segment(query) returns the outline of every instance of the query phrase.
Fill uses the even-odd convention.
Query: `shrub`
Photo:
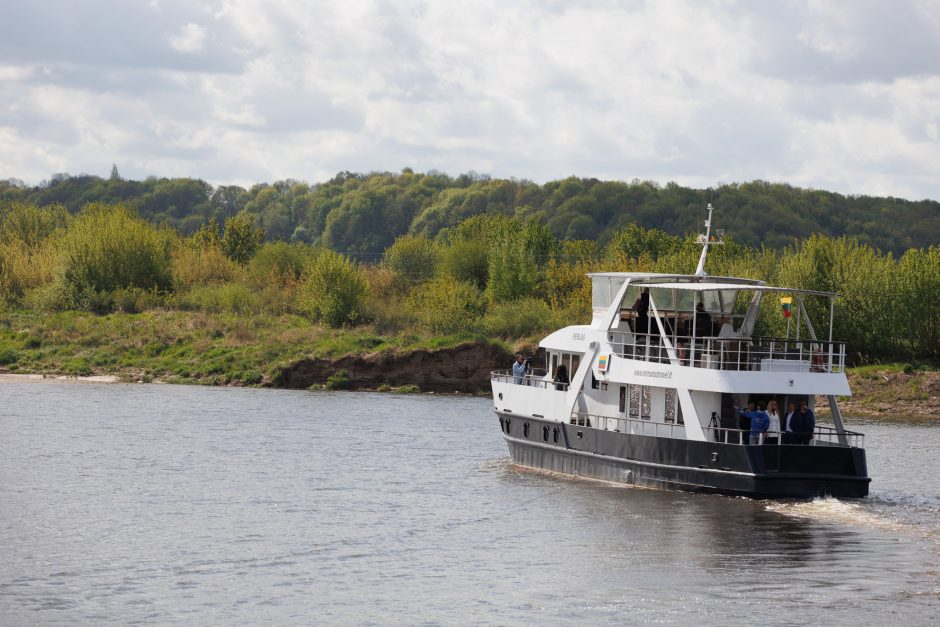
[[[239,267],[223,253],[221,247],[217,246],[196,247],[190,246],[178,246],[174,251],[172,257],[172,268],[173,282],[177,288],[188,288],[199,285],[218,284],[238,280],[242,273]]]
[[[433,242],[425,236],[404,235],[396,239],[394,243],[385,250],[384,257],[384,263],[389,268],[402,280],[409,282],[425,282],[434,275],[438,256]]]
[[[442,272],[459,281],[472,283],[482,290],[486,287],[488,272],[488,247],[486,241],[474,240],[464,240],[458,239],[443,251],[441,263]]]
[[[28,309],[35,311],[62,311],[75,308],[77,299],[76,291],[65,281],[64,277],[59,276],[51,282],[32,289],[26,292],[22,299],[23,305]]]
[[[310,257],[309,248],[296,244],[289,244],[280,241],[264,244],[250,262],[248,268],[248,278],[255,286],[288,286],[298,281],[302,275],[303,269]]]
[[[510,303],[503,303],[492,306],[483,321],[483,329],[490,336],[510,339],[527,338],[538,332],[550,329],[553,325],[552,312],[548,305],[539,299],[531,298],[524,298]]]
[[[480,317],[486,309],[482,295],[475,285],[471,283],[457,281],[449,277],[440,277],[422,286],[412,294],[410,308],[419,321],[436,333],[447,334],[471,331],[477,328]]]
[[[14,349],[9,347],[0,348],[0,365],[8,365],[13,364],[18,361],[20,356],[18,352]]]
[[[81,213],[72,223],[62,240],[64,277],[69,284],[83,291],[109,292],[119,288],[134,287],[146,289],[166,289],[171,285],[172,279],[170,259],[174,236],[167,230],[158,229],[132,214],[128,209],[118,205],[91,204],[86,206]]]
[[[329,376],[325,385],[325,388],[329,390],[342,390],[350,388],[350,382],[348,374],[345,370],[340,370]]]
[[[344,256],[328,249],[321,249],[306,267],[298,298],[299,306],[315,321],[334,327],[352,324],[361,318],[364,299],[367,293],[365,280],[354,263]]]

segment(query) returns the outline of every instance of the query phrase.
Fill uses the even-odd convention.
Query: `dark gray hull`
[[[754,446],[692,441],[628,434],[542,420],[535,418],[500,414],[500,423],[514,464],[561,473],[647,487],[716,493],[757,498],[808,498],[825,495],[854,498],[868,496],[869,481],[864,449],[826,446],[770,445]]]

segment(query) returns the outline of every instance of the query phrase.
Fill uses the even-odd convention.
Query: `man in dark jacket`
[[[802,399],[800,407],[800,411],[793,417],[797,422],[797,427],[793,428],[800,436],[800,443],[805,445],[810,443],[814,435],[815,427],[815,414],[809,409],[807,399]]]

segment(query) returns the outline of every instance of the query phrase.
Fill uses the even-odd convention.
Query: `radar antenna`
[[[696,239],[696,243],[702,245],[702,250],[694,276],[703,277],[707,276],[704,268],[708,250],[711,245],[723,244],[724,230],[720,229],[716,230],[716,236],[711,235],[713,205],[709,202],[707,206],[708,212],[708,217],[704,224],[706,228],[705,234],[699,234]]]

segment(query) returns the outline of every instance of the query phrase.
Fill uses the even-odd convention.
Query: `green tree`
[[[253,216],[243,211],[226,220],[221,242],[223,252],[232,260],[241,264],[245,264],[254,256],[265,236],[265,232],[263,228],[255,226]]]

